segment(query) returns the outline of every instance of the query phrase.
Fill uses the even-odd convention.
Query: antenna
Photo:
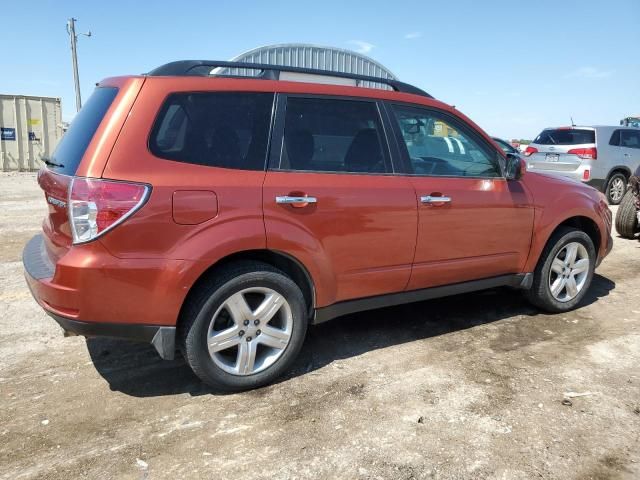
[[[571,115],[570,117],[571,121],[571,126],[574,127],[577,125],[575,124],[573,119]]]

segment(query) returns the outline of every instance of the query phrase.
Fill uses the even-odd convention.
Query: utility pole
[[[79,111],[82,105],[78,68],[77,53],[77,40],[78,36],[75,31],[75,26],[76,18],[69,18],[67,25],[67,31],[70,37],[73,71],[76,100],[76,110]],[[92,36],[90,31],[85,34],[81,34],[88,37]]]

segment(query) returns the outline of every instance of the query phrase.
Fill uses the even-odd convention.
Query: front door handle
[[[299,208],[305,207],[309,204],[313,204],[317,203],[317,198],[308,196],[290,196],[276,196],[275,200],[277,204],[290,204],[292,207]]]
[[[425,196],[421,196],[420,201],[421,199],[421,203],[426,204],[438,204],[451,203],[452,199],[448,196],[437,196],[427,195]]]

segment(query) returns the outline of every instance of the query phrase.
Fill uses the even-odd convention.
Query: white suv
[[[526,149],[525,154],[529,170],[570,177],[588,184],[605,193],[610,204],[619,204],[626,190],[628,179],[640,164],[640,128],[617,126],[597,126],[585,127],[571,126],[573,127],[545,128]]]

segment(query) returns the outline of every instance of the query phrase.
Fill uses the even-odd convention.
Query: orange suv
[[[201,380],[223,390],[243,390],[267,384],[287,370],[301,348],[308,326],[353,312],[500,286],[521,288],[536,306],[555,313],[575,308],[589,287],[595,268],[611,249],[611,215],[604,196],[592,188],[570,180],[528,173],[519,157],[505,154],[488,135],[462,113],[412,86],[393,80],[291,67],[227,62],[183,61],[163,65],[146,75],[110,78],[101,82],[37,177],[50,210],[41,230],[25,247],[23,258],[27,282],[37,302],[68,333],[152,342],[162,358],[172,359],[178,349]],[[253,77],[232,77],[214,73],[232,66],[254,71]]]

